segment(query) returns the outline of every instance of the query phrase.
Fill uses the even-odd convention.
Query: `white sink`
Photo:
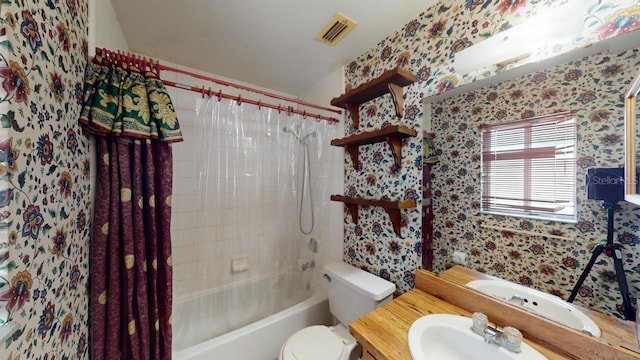
[[[515,353],[497,345],[486,343],[483,337],[474,333],[471,329],[472,323],[471,318],[456,315],[444,314],[432,314],[420,318],[411,325],[408,335],[408,346],[413,360],[452,360],[456,359],[473,360],[481,360],[490,359],[494,360],[509,359],[531,360],[546,359],[544,356],[525,343],[521,343],[521,352]]]
[[[595,337],[601,337],[601,332],[598,326],[586,315],[571,304],[554,295],[549,294],[517,284],[512,282],[500,280],[474,280],[465,285],[485,294],[524,308],[549,319],[555,321],[572,328],[590,334]],[[521,297],[522,301],[516,299]]]

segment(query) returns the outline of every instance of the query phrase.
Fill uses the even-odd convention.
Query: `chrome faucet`
[[[519,294],[515,294],[506,302],[513,303],[522,307],[523,307],[526,300],[524,296]]]
[[[510,351],[517,353],[521,352],[522,335],[518,329],[509,326],[505,327],[501,331],[494,327],[488,326],[488,319],[486,315],[477,311],[472,316],[473,323],[471,329],[475,333],[483,337],[485,342],[503,347]]]
[[[485,342],[490,343],[498,343],[499,338],[501,335],[498,330],[489,326],[488,326],[484,328],[482,332]]]

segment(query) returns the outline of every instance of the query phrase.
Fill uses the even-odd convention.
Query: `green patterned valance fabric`
[[[101,136],[117,136],[138,139],[154,139],[166,142],[175,142],[182,141],[182,135],[177,117],[171,100],[161,80],[152,72],[141,73],[138,69],[102,62],[100,58],[96,58],[93,62],[89,62],[85,72],[83,106],[80,118],[80,122],[88,132]]]

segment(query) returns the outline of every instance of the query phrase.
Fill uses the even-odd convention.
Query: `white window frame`
[[[576,223],[577,219],[576,182],[576,116],[570,112],[562,112],[503,124],[482,126],[481,199],[481,213]]]

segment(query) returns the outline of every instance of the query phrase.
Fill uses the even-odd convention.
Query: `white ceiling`
[[[216,0],[190,0],[186,1],[166,0],[111,0],[131,51],[140,53],[223,76],[295,95],[299,94],[329,74],[372,47],[434,4],[437,0]],[[315,36],[338,11],[355,20],[359,24],[343,40],[333,47],[316,40]]]

